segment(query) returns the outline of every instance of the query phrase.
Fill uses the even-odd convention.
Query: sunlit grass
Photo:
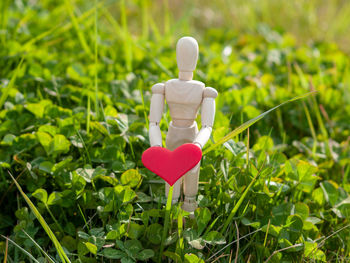
[[[314,91],[291,99],[282,103],[279,105],[274,107],[254,118],[242,124],[238,127],[225,136],[219,139],[214,143],[208,147],[204,149],[203,154],[203,155],[213,150],[222,144],[235,137],[242,133],[245,130],[258,121],[271,112],[286,104],[306,97],[313,93],[315,93],[315,91]]]
[[[179,4],[175,1],[98,1],[86,2],[67,0],[59,4],[43,1],[34,6],[30,1],[22,4],[5,0],[0,5],[10,7],[0,11],[1,70],[0,75],[0,189],[4,211],[0,215],[5,224],[0,254],[1,261],[37,260],[44,257],[50,262],[89,261],[108,262],[117,260],[152,261],[174,259],[180,262],[271,262],[276,259],[288,262],[334,260],[342,261],[347,255],[349,179],[350,174],[348,131],[349,108],[348,104],[349,58],[333,44],[308,40],[334,40],[341,44],[344,36],[339,35],[349,24],[349,4],[343,1],[328,1],[319,6],[315,0],[293,2],[269,1],[195,1]],[[204,148],[200,177],[198,205],[194,218],[170,203],[162,204],[164,192],[163,182],[144,169],[140,162],[140,154],[149,146],[147,129],[151,86],[177,76],[175,49],[176,40],[182,35],[193,35],[199,40],[200,52],[195,78],[219,90],[212,142]],[[35,206],[29,198],[39,188],[57,195],[61,200],[49,206],[39,200]],[[21,194],[9,187],[11,181],[7,169],[20,176],[13,180]],[[165,112],[161,123],[164,139],[170,116]],[[31,209],[28,213],[22,209],[23,198]],[[59,256],[51,256],[56,250]],[[39,229],[34,235],[32,228]]]
[[[47,234],[53,243],[62,262],[65,263],[65,262],[69,263],[71,262],[69,258],[63,249],[60,243],[57,239],[55,235],[50,228],[43,217],[35,206],[28,197],[23,191],[21,187],[12,175],[9,172],[9,174],[17,187],[17,188],[36,217]],[[33,260],[33,257],[27,252],[26,254],[32,258]]]

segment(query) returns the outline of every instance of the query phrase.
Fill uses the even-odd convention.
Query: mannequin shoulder
[[[210,87],[205,87],[203,93],[203,97],[206,98],[204,97],[216,98],[218,95],[218,93],[214,88]]]
[[[166,87],[184,87],[184,88],[188,87],[204,89],[205,86],[204,83],[196,80],[185,81],[177,79],[170,79],[172,80],[168,80],[165,84]]]
[[[164,94],[165,90],[165,84],[163,83],[158,83],[154,85],[153,85],[151,89],[153,94],[157,94],[156,93],[160,94]]]

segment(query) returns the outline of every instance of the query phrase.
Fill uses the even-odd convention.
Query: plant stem
[[[23,191],[21,187],[10,172],[11,171],[7,171],[12,179],[17,187],[17,188],[34,214],[51,240],[56,248],[57,251],[62,263],[71,263],[71,262],[61,245],[47,223],[46,222],[38,210],[28,197]],[[15,262],[18,262],[17,258]]]
[[[62,227],[58,222],[54,216],[49,208],[49,207],[46,203],[45,206],[51,217],[59,229],[62,233],[63,235],[64,233],[64,231]]]
[[[98,11],[97,5],[97,1],[99,0],[95,0],[95,11],[94,30],[94,36],[95,40],[94,51],[94,60],[95,72],[94,77],[95,97],[95,107],[96,117],[98,121],[99,119],[99,112],[98,93],[98,18],[97,9]]]
[[[163,230],[161,244],[159,256],[158,262],[160,263],[162,260],[162,256],[164,248],[164,244],[167,234],[169,225],[169,221],[170,217],[171,207],[173,191],[173,187],[172,185],[169,189],[167,201],[166,206],[165,214],[165,218]]]
[[[221,231],[221,234],[225,234],[224,233],[229,225],[232,221],[233,218],[238,210],[240,206],[243,202],[250,189],[253,185],[255,182],[257,178],[260,174],[261,171],[264,166],[263,164],[262,167],[252,180],[240,198],[237,203],[232,210],[229,216],[225,222],[223,227]]]
[[[183,219],[182,210],[180,210],[178,214],[178,220],[177,218],[178,228],[178,247],[177,251],[179,255],[180,255],[182,260],[184,260],[184,256],[183,253],[184,249],[183,232]]]
[[[90,108],[91,106],[90,101],[90,97],[88,93],[87,97],[88,101],[87,102],[87,113],[86,128],[86,133],[89,134],[90,128]]]

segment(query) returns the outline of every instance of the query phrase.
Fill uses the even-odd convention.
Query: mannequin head
[[[176,48],[177,66],[178,64],[179,74],[179,79],[182,80],[192,80],[193,75],[193,71],[195,70],[197,62],[198,56],[198,44],[196,40],[194,38],[190,37],[182,37],[182,38],[178,40]]]

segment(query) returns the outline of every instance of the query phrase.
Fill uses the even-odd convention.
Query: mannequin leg
[[[173,204],[174,204],[178,202],[180,195],[181,184],[182,180],[180,178],[173,186],[172,205]],[[165,196],[168,197],[169,190],[170,186],[169,184],[165,182]]]
[[[184,197],[185,195],[183,207],[182,205],[183,210],[190,212],[194,212],[195,210],[198,206],[196,201],[196,197],[198,192],[198,184],[200,167],[200,163],[198,163],[194,168],[185,174],[184,179]]]

